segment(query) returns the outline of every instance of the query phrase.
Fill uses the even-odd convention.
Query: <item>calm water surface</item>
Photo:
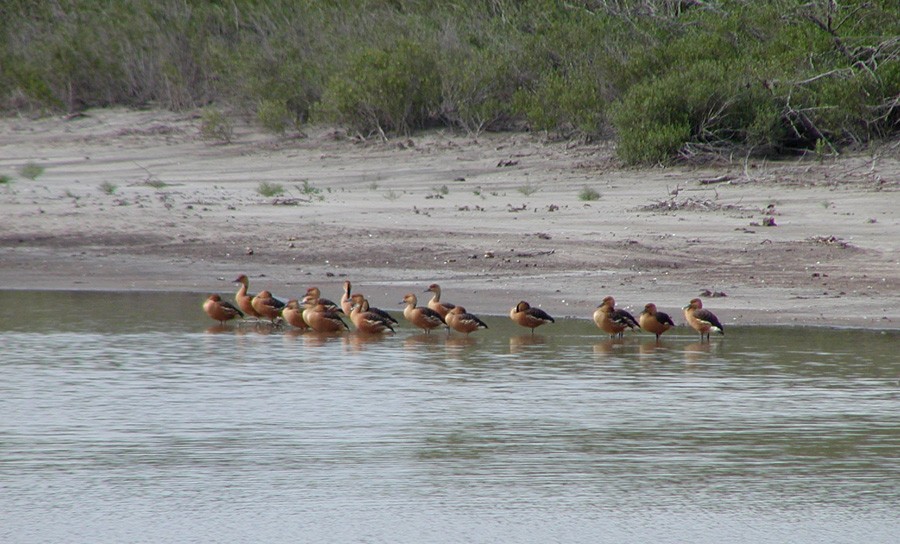
[[[243,326],[213,327],[200,308],[204,296],[190,294],[0,292],[0,542],[9,543],[56,542],[710,542],[895,543],[900,526],[900,334],[895,332],[790,328],[735,327],[706,346],[682,328],[657,345],[652,336],[637,334],[617,342],[607,340],[587,321],[557,322],[532,338],[503,318],[486,319],[491,328],[471,336],[422,335],[403,325],[389,338],[300,334]]]

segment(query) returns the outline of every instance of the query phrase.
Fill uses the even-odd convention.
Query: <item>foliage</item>
[[[22,167],[19,171],[19,174],[23,177],[32,180],[36,179],[39,176],[44,172],[45,168],[33,162],[29,162]]]
[[[275,183],[264,182],[260,182],[258,185],[256,190],[259,195],[266,197],[271,197],[278,196],[284,193],[284,188],[281,184]]]
[[[588,186],[584,186],[578,195],[579,200],[584,201],[592,201],[599,200],[601,196],[599,192],[592,188]]]
[[[200,134],[203,139],[229,143],[233,140],[234,128],[232,120],[221,111],[215,108],[205,108],[201,117]]]
[[[674,1],[670,0],[498,0],[467,2],[437,2],[426,0],[230,0],[226,2],[186,2],[182,0],[134,0],[127,2],[7,0],[0,5],[0,111],[77,111],[88,107],[160,105],[171,109],[204,108],[203,137],[230,142],[233,122],[224,112],[255,120],[278,135],[312,122],[334,123],[364,136],[388,137],[431,126],[447,126],[475,134],[488,130],[533,130],[564,138],[594,138],[615,134],[622,159],[630,163],[654,163],[728,155],[737,151],[769,155],[813,151],[818,144],[832,154],[844,147],[897,136],[900,124],[900,5],[894,0],[772,0],[764,3],[745,0]]]

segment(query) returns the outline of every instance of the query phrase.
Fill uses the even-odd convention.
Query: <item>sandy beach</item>
[[[638,169],[621,167],[610,143],[576,145],[529,134],[483,134],[478,137],[434,131],[388,141],[361,141],[334,130],[314,129],[304,138],[279,138],[240,124],[230,144],[202,140],[198,114],[111,109],[69,117],[0,119],[0,174],[10,177],[0,188],[0,287],[7,289],[152,290],[234,293],[233,278],[246,272],[252,292],[267,288],[281,298],[296,298],[314,284],[335,300],[345,279],[379,306],[393,310],[406,292],[421,293],[432,282],[441,283],[446,301],[465,305],[472,313],[500,315],[522,299],[555,315],[588,318],[604,296],[614,295],[619,305],[636,313],[649,301],[682,320],[680,308],[696,295],[728,325],[780,324],[900,329],[900,142],[840,158],[736,161],[732,165]],[[283,195],[260,195],[260,184],[282,185]],[[27,163],[44,169],[31,180],[20,172]]]

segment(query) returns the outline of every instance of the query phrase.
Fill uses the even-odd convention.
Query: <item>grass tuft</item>
[[[259,195],[266,197],[273,197],[278,196],[284,193],[284,188],[281,184],[275,183],[264,182],[260,182],[256,190]]]
[[[39,176],[45,171],[44,167],[32,162],[30,162],[25,165],[19,170],[19,174],[23,177],[32,180],[36,179]]]
[[[578,195],[579,200],[584,201],[594,201],[599,199],[601,195],[594,189],[585,185],[581,190]]]

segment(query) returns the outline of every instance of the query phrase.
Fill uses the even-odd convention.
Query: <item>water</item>
[[[631,335],[621,342],[607,340],[588,321],[567,321],[544,327],[534,339],[503,318],[486,319],[491,329],[465,337],[421,334],[406,326],[384,339],[275,332],[232,326],[220,330],[199,310],[203,296],[134,293],[0,292],[0,541],[7,543],[56,542],[802,542],[895,542],[900,518],[900,332],[730,326],[729,335],[702,346],[683,328],[657,345],[651,335]]]

